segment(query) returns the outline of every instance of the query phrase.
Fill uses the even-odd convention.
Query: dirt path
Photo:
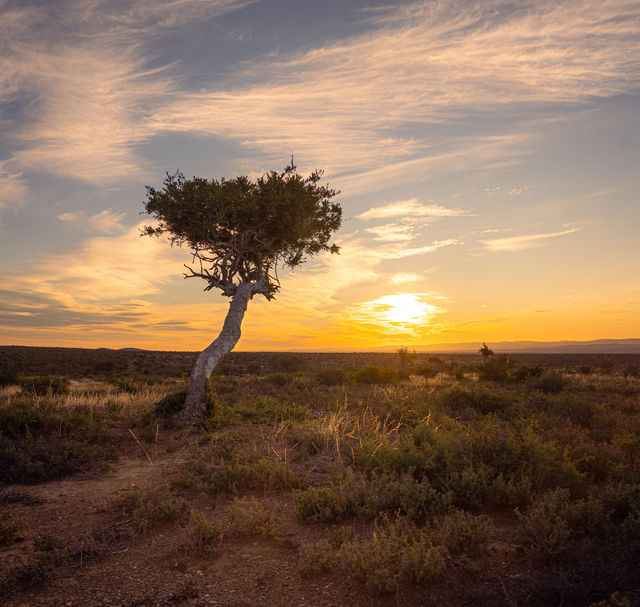
[[[298,568],[299,541],[320,539],[323,529],[299,525],[291,511],[291,529],[280,537],[226,540],[210,553],[197,553],[189,543],[188,524],[184,521],[162,525],[145,533],[135,532],[114,505],[117,494],[135,484],[143,488],[157,485],[168,478],[178,456],[174,453],[165,453],[155,457],[153,465],[144,457],[123,457],[110,472],[99,475],[80,475],[38,485],[11,486],[2,496],[16,518],[23,518],[28,524],[21,540],[2,556],[5,563],[18,556],[27,562],[36,536],[51,534],[62,538],[67,549],[71,546],[71,556],[66,557],[48,581],[29,590],[15,593],[0,604],[9,607],[93,607],[97,605],[116,605],[124,607],[181,605],[188,606],[213,605],[232,607],[263,605],[294,607],[321,605],[328,607],[386,605],[395,601],[371,597],[342,573],[319,574],[311,579],[301,578]],[[192,497],[198,508],[213,520],[225,517],[226,499],[215,501],[203,494]],[[279,510],[293,509],[291,504],[277,503]],[[273,504],[274,497],[258,496],[263,503],[267,498]],[[108,530],[107,544],[101,540]]]

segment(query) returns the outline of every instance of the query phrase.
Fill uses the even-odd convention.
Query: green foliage
[[[19,556],[14,556],[11,565],[7,564],[0,570],[0,593],[4,593],[18,589],[26,590],[37,586],[48,580],[54,573],[56,568],[64,562],[67,557],[67,551],[61,538],[51,535],[39,535],[34,542],[35,555],[26,560]]]
[[[159,401],[155,407],[154,412],[154,416],[160,418],[169,418],[180,411],[183,407],[185,403],[187,394],[187,389],[182,389],[168,394]]]
[[[240,537],[249,537],[261,535],[269,537],[274,537],[282,533],[284,524],[282,518],[272,511],[269,510],[254,497],[249,498],[236,498],[231,505],[228,510],[232,525],[234,534]]]
[[[348,471],[343,476],[338,478],[328,487],[310,487],[296,494],[296,501],[300,517],[305,520],[329,522],[339,522],[352,517],[371,520],[376,519],[380,514],[389,513],[401,514],[412,520],[424,518],[427,514],[446,508],[446,504],[429,485],[428,481],[417,481],[410,475],[379,474],[367,479]]]
[[[632,607],[632,604],[626,596],[622,595],[618,592],[614,592],[609,598],[596,602],[590,604],[589,607]]]
[[[461,412],[468,408],[473,409],[483,414],[503,411],[508,405],[508,401],[503,397],[497,395],[493,392],[487,390],[480,386],[473,386],[465,389],[457,384],[442,394],[442,403],[449,409],[455,412]]]
[[[274,373],[266,376],[264,380],[273,385],[278,387],[282,387],[287,384],[291,380],[290,376],[283,373]]]
[[[402,369],[406,369],[410,367],[414,360],[416,359],[417,355],[415,351],[411,351],[407,346],[401,346],[397,348],[396,347],[395,351],[398,357],[400,365]]]
[[[302,578],[308,578],[317,575],[329,572],[332,568],[332,553],[329,545],[326,540],[322,540],[314,543],[309,543],[303,542],[300,546],[299,551],[298,570]]]
[[[195,178],[187,179],[179,172],[165,177],[161,191],[148,186],[145,209],[156,221],[155,226],[146,226],[143,235],[167,235],[172,244],[188,246],[195,257],[206,265],[190,275],[204,278],[209,284],[207,288],[220,288],[225,295],[233,295],[239,282],[259,284],[265,297],[271,298],[280,286],[275,271],[278,264],[296,268],[309,257],[323,251],[338,252],[338,246],[328,244],[331,235],[341,226],[341,207],[332,201],[337,192],[319,184],[323,173],[315,172],[308,177],[301,177],[292,163],[281,172],[271,171],[254,181],[245,176],[229,180]]]
[[[143,489],[134,484],[128,489],[120,492],[115,504],[127,515],[132,517],[138,531],[145,532],[152,526],[177,520],[185,513],[188,508],[187,503],[183,498],[172,493],[168,485],[164,484],[154,488]]]
[[[563,376],[556,371],[552,370],[548,370],[541,375],[533,384],[534,388],[547,394],[558,394],[563,391],[566,385],[566,381]]]
[[[482,355],[484,359],[494,355],[494,353],[483,341],[483,347],[479,349],[478,353]]]
[[[374,531],[371,538],[345,543],[340,550],[341,557],[358,579],[374,592],[378,594],[390,594],[396,592],[403,582],[409,581],[415,584],[422,585],[436,579],[442,574],[444,567],[444,558],[440,547],[433,544],[423,531],[401,519],[391,522],[385,519],[374,523]]]
[[[519,514],[522,526],[524,546],[526,551],[532,556],[544,558],[554,557],[567,551],[573,546],[576,539],[586,535],[597,535],[608,523],[601,501],[594,498],[587,499],[571,500],[570,493],[567,489],[556,489],[538,498],[530,507],[525,515]]]
[[[380,368],[370,365],[369,365],[357,370],[353,373],[353,379],[356,383],[369,384],[392,384],[397,383],[399,379],[399,375],[397,370],[392,368]]]
[[[347,372],[343,369],[332,367],[325,367],[316,372],[316,377],[318,382],[324,385],[330,386],[341,385],[347,382]]]
[[[196,510],[190,510],[189,534],[192,545],[196,550],[205,551],[222,541],[223,535],[221,526],[214,522],[208,522],[202,513]]]
[[[510,380],[510,371],[513,365],[513,360],[509,357],[505,355],[499,355],[490,358],[478,367],[478,373],[479,379],[485,381],[506,382]]]
[[[435,525],[435,534],[440,544],[444,546],[449,555],[457,558],[478,557],[486,544],[494,526],[489,516],[485,515],[475,515],[461,510],[457,510],[439,519]]]
[[[23,391],[27,393],[31,393],[42,396],[48,395],[61,395],[69,393],[70,382],[68,378],[59,376],[35,376],[21,379],[19,383]]]

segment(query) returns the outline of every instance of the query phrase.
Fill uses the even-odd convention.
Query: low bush
[[[317,381],[321,384],[329,386],[341,385],[347,382],[347,372],[343,369],[332,367],[328,367],[319,370],[316,374]]]
[[[187,510],[187,503],[183,498],[174,494],[168,485],[161,485],[155,488],[143,489],[134,484],[128,489],[120,492],[116,500],[116,504],[124,513],[132,518],[139,532],[145,532],[155,525],[174,521],[181,517]]]
[[[498,355],[491,358],[478,367],[478,378],[483,381],[506,382],[510,381],[512,377],[511,372],[514,363],[512,359],[505,355]]]
[[[566,385],[566,381],[563,376],[556,371],[552,370],[547,370],[532,384],[535,389],[547,394],[558,394],[562,392]]]
[[[444,392],[441,398],[444,406],[449,410],[455,413],[459,413],[468,408],[473,409],[483,414],[503,411],[509,404],[508,400],[487,390],[480,386],[473,386],[467,389],[457,385]]]
[[[24,393],[32,393],[40,396],[51,395],[63,395],[69,393],[70,383],[69,378],[58,376],[35,376],[21,379],[19,383]]]
[[[192,546],[199,551],[206,551],[223,540],[223,534],[220,525],[214,522],[208,522],[202,513],[195,510],[190,510],[189,534]]]
[[[396,369],[386,367],[384,368],[380,368],[370,365],[368,365],[353,372],[353,379],[356,383],[369,384],[392,384],[397,383],[399,379],[399,375]]]
[[[378,594],[390,594],[396,592],[402,583],[408,581],[418,585],[424,584],[438,578],[443,572],[445,561],[440,547],[433,544],[424,531],[402,519],[398,519],[392,522],[384,519],[375,523],[372,537],[344,543],[340,550],[340,556],[358,579],[374,592]]]

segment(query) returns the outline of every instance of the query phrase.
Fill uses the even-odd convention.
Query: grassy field
[[[8,605],[335,605],[549,605],[614,607],[640,605],[640,356],[556,355],[478,357],[449,355],[233,353],[224,361],[209,385],[209,414],[203,429],[175,428],[169,418],[183,398],[193,354],[0,347],[0,594]]]

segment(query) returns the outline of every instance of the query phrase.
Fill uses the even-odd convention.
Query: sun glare
[[[437,307],[420,300],[419,294],[397,294],[383,296],[378,299],[368,303],[369,311],[376,315],[381,322],[405,324],[420,324],[426,322],[431,315],[439,311]]]

